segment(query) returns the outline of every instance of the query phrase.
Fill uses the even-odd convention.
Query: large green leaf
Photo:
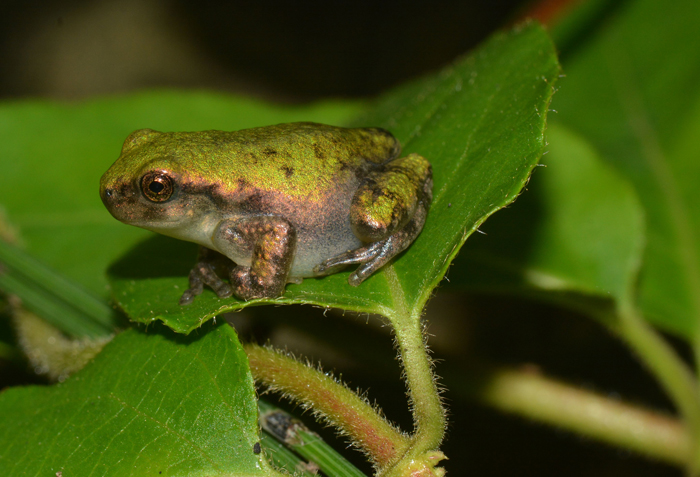
[[[450,262],[468,236],[491,214],[515,199],[541,154],[546,112],[559,70],[553,46],[541,27],[532,24],[509,33],[497,35],[474,53],[441,72],[388,93],[352,124],[384,127],[393,132],[403,144],[405,153],[418,152],[432,161],[434,174],[434,200],[423,232],[407,252],[356,289],[347,285],[347,272],[320,279],[307,279],[300,285],[289,285],[284,295],[274,303],[306,303],[393,315],[395,310],[411,312],[422,307],[433,289],[442,278]],[[187,284],[186,275],[196,254],[193,247],[163,239],[152,239],[133,250],[110,270],[110,279],[116,300],[132,319],[145,322],[160,319],[177,331],[188,332],[216,314],[271,300],[240,301],[233,299],[220,300],[208,289],[188,307],[180,307],[176,302]]]
[[[4,476],[41,475],[166,476],[232,476],[275,475],[256,448],[259,438],[255,393],[246,356],[232,328],[225,324],[217,327],[208,327],[196,335],[184,337],[167,330],[151,330],[148,334],[133,329],[120,334],[87,366],[64,383],[49,387],[34,386],[4,390],[0,397],[0,472]]]
[[[258,101],[213,93],[172,91],[162,91],[100,99],[74,105],[43,101],[7,103],[0,105],[0,206],[6,210],[9,220],[17,226],[29,252],[64,274],[104,297],[109,296],[104,272],[108,265],[152,233],[126,226],[113,219],[101,203],[98,192],[100,177],[117,158],[124,139],[133,130],[145,127],[164,130],[238,129],[288,121],[309,120],[331,123],[342,123],[359,110],[360,103],[326,103],[301,107],[272,106]]]
[[[510,210],[497,216],[484,227],[489,236],[470,241],[461,260],[472,270],[457,268],[452,276],[453,283],[494,290],[515,289],[529,293],[554,290],[638,300],[645,317],[666,329],[688,337],[697,336],[700,323],[700,206],[694,186],[700,174],[700,65],[700,37],[696,34],[700,17],[700,2],[685,0],[668,4],[651,0],[639,0],[618,7],[597,29],[592,29],[565,56],[564,68],[566,75],[554,100],[553,125],[566,125],[567,129],[553,127],[549,139],[551,153],[544,158],[549,167],[535,175],[528,192]],[[607,161],[624,180],[612,176],[598,160]],[[635,205],[626,181],[632,185],[641,205]],[[559,176],[558,168],[568,168],[567,179]],[[589,172],[576,171],[584,166]]]
[[[636,282],[644,241],[644,222],[642,208],[631,185],[613,169],[602,161],[594,149],[583,139],[560,125],[550,125],[547,132],[548,152],[542,159],[544,167],[537,170],[528,186],[528,190],[512,206],[498,214],[482,227],[486,234],[475,237],[464,247],[450,275],[451,286],[466,286],[476,290],[498,292],[508,291],[559,299],[560,292],[570,292],[604,299],[623,300],[628,298]],[[540,295],[541,291],[557,293],[553,295]]]
[[[658,325],[687,337],[698,337],[700,322],[700,202],[697,197],[697,181],[700,176],[699,146],[700,128],[700,36],[696,30],[700,20],[700,1],[686,0],[668,3],[651,0],[641,0],[628,3],[589,41],[569,56],[565,66],[567,76],[556,99],[555,107],[559,112],[558,119],[584,136],[612,164],[632,182],[645,209],[648,229],[647,244],[639,286],[639,303],[646,316]]]

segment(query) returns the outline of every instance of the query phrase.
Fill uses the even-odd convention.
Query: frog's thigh
[[[417,154],[410,154],[409,156],[391,161],[379,170],[371,173],[355,194],[351,205],[350,218],[354,234],[364,242],[375,242],[386,238],[406,225],[416,212],[417,207],[421,200],[427,200],[429,205],[431,188],[427,185],[431,182],[431,167],[428,161]]]
[[[382,171],[375,173],[361,186],[353,200],[351,212],[351,221],[355,234],[368,245],[331,258],[318,265],[314,270],[318,274],[331,273],[334,269],[351,264],[362,264],[349,277],[349,283],[355,287],[411,244],[422,230],[429,206],[432,200],[432,182],[431,167],[428,161],[415,153],[404,158],[398,159],[387,164]]]
[[[234,294],[245,300],[256,298],[273,298],[282,295],[293,262],[297,239],[295,229],[290,222],[280,217],[270,216],[259,216],[247,218],[231,219],[222,222],[217,231],[214,240],[221,252],[227,254],[227,249],[236,250],[252,248],[251,267],[239,265],[233,269],[230,276]]]

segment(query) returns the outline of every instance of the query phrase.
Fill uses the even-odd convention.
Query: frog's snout
[[[104,205],[109,209],[114,203],[117,199],[117,195],[116,188],[107,186],[104,184],[100,184],[100,196]]]
[[[108,183],[105,180],[100,186],[100,197],[104,205],[113,216],[119,220],[123,220],[125,215],[129,214],[129,209],[133,208],[136,198],[135,190],[129,184],[116,182]]]
[[[103,203],[110,213],[114,214],[114,210],[116,206],[116,194],[115,189],[101,185],[100,188],[100,197]]]

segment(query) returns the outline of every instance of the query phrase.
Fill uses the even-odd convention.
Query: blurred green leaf
[[[144,332],[129,330],[117,336],[89,365],[65,382],[52,387],[34,386],[8,389],[0,395],[0,469],[3,476],[36,475],[100,475],[111,476],[134,475],[276,475],[253,449],[259,438],[255,393],[245,354],[232,328],[225,323],[217,327],[208,327],[196,335],[185,337],[163,329]]]
[[[434,174],[434,200],[423,232],[407,252],[356,289],[346,284],[349,271],[320,279],[307,279],[300,285],[289,285],[284,296],[276,300],[256,300],[242,302],[232,298],[220,300],[208,289],[186,308],[176,303],[187,284],[186,274],[195,259],[195,247],[163,239],[153,239],[138,246],[111,268],[110,279],[116,300],[132,319],[143,322],[160,319],[177,331],[188,333],[216,314],[260,303],[305,303],[392,315],[395,309],[412,310],[421,309],[466,238],[491,214],[515,199],[541,154],[546,112],[559,69],[552,43],[540,26],[532,24],[506,34],[499,34],[474,53],[441,72],[389,92],[352,124],[386,127],[401,140],[405,153],[418,152],[432,161]]]
[[[625,300],[634,288],[644,242],[644,224],[642,208],[631,185],[611,167],[603,162],[593,148],[583,139],[560,125],[550,125],[547,132],[548,150],[542,161],[544,166],[534,173],[525,193],[512,206],[498,214],[483,226],[484,235],[474,237],[464,248],[450,274],[451,286],[466,286],[476,290],[496,292],[513,291],[526,294],[542,291],[573,292],[588,296]]]
[[[700,205],[694,187],[700,172],[700,64],[700,39],[696,28],[700,18],[700,3],[688,0],[667,4],[645,0],[616,5],[607,18],[572,47],[564,58],[565,77],[554,100],[549,153],[544,160],[549,167],[535,175],[527,193],[509,210],[498,215],[483,228],[490,236],[470,241],[460,261],[473,269],[456,268],[450,277],[454,283],[492,290],[517,289],[531,294],[537,290],[563,290],[622,299],[637,299],[645,316],[658,325],[689,338],[698,334],[700,322]],[[623,179],[615,178],[598,163],[599,158],[611,165]],[[569,178],[562,178],[554,167],[570,169]],[[631,183],[640,205],[635,205],[626,182]],[[588,172],[576,171],[588,161]]]
[[[639,284],[639,303],[643,312],[650,320],[666,329],[687,337],[697,337],[700,330],[700,206],[696,191],[700,168],[700,38],[696,29],[700,21],[700,2],[689,0],[668,3],[651,0],[642,0],[626,3],[587,44],[581,46],[565,63],[566,78],[553,106],[559,111],[556,119],[582,135],[600,152],[601,156],[632,182],[644,207],[647,219],[647,242]]]

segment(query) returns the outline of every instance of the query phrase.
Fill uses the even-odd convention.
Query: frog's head
[[[210,209],[203,202],[209,201],[206,196],[191,193],[193,178],[196,174],[188,165],[188,154],[180,145],[183,139],[178,136],[188,133],[162,133],[148,129],[143,129],[134,132],[126,139],[119,158],[102,177],[100,183],[100,196],[107,209],[116,218],[125,223],[179,238],[186,234],[188,228],[194,226],[201,221],[203,212]]]

